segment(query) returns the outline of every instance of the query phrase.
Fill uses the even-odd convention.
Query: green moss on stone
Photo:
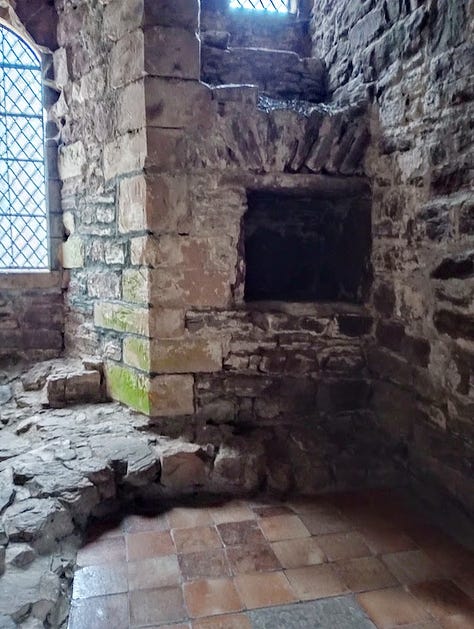
[[[127,364],[147,372],[150,371],[150,340],[146,338],[128,337],[124,341],[124,360]]]
[[[149,415],[151,410],[150,393],[150,381],[148,377],[122,365],[114,364],[108,364],[106,370],[107,385],[109,394],[112,398],[142,413]]]

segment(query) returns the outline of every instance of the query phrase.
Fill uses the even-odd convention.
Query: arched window
[[[0,270],[48,269],[49,265],[48,226],[45,185],[44,140],[44,115],[42,101],[42,81],[41,62],[36,52],[23,40],[11,30],[0,24]]]
[[[240,8],[245,9],[265,11],[283,13],[287,13],[291,11],[291,7],[295,0],[230,0],[230,7],[236,9]]]

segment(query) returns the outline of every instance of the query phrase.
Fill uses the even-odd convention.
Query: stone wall
[[[425,493],[432,484],[441,487],[472,513],[474,506],[472,487],[474,456],[474,277],[472,259],[474,229],[473,168],[473,47],[474,1],[464,0],[390,2],[315,0],[313,19],[314,51],[326,61],[333,98],[341,102],[368,100],[371,104],[373,142],[367,158],[367,171],[373,183],[373,262],[375,277],[373,304],[377,320],[369,364],[376,383],[372,406],[377,421],[398,448],[400,460],[410,469]]]

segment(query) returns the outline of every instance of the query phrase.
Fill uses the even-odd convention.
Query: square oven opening
[[[361,303],[365,300],[370,285],[371,221],[371,204],[369,198],[329,198],[292,192],[248,191],[248,209],[244,217],[243,226],[245,266],[245,282],[244,297],[246,302],[265,301],[307,302],[334,301]]]

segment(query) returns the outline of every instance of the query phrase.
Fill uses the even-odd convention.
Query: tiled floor
[[[123,629],[139,627],[186,629],[310,629],[389,629],[395,627],[410,629],[474,629],[474,554],[416,516],[397,494],[385,490],[281,503],[238,501],[198,508],[178,507],[155,517],[127,516],[121,523],[103,524],[91,532],[91,541],[78,553],[78,567],[75,575],[69,629]]]

